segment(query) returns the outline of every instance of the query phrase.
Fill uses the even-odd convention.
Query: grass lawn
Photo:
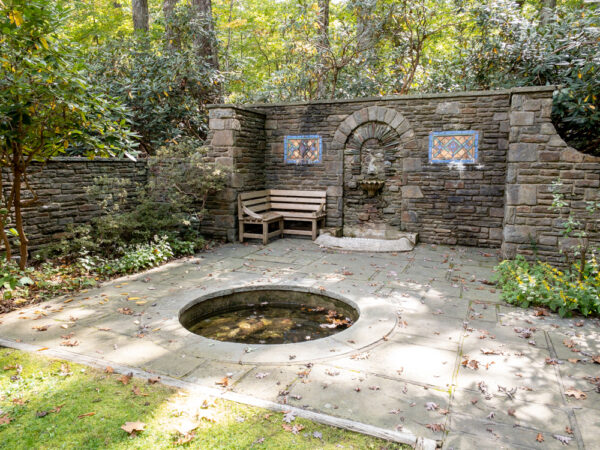
[[[45,448],[91,449],[96,448],[167,448],[180,447],[209,449],[218,448],[294,448],[305,449],[353,448],[394,449],[407,447],[297,418],[285,423],[283,414],[226,401],[203,398],[162,385],[111,373],[110,367],[103,372],[85,366],[0,347],[0,448],[20,449]],[[144,430],[130,433],[120,428],[130,422],[130,427]]]

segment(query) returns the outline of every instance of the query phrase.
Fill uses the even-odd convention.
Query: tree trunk
[[[329,29],[329,0],[319,0],[318,4],[319,6],[318,20],[317,24],[318,28],[317,49],[319,57],[318,63],[320,67],[318,77],[317,98],[323,98],[326,94],[326,85],[327,73],[326,68],[324,65],[324,55],[330,52]]]
[[[142,31],[147,32],[149,29],[149,21],[148,0],[132,0],[132,7],[133,25],[135,31]]]
[[[178,1],[179,0],[163,0],[163,11],[165,22],[165,39],[168,47],[172,49],[179,48],[179,38],[176,34],[172,26],[173,15],[174,9]]]
[[[22,214],[21,195],[21,184],[22,174],[20,170],[15,170],[13,182],[14,196],[15,227],[19,236],[20,250],[20,260],[19,264],[22,271],[26,268],[28,257],[28,244],[29,242],[25,234]]]
[[[192,0],[192,3],[196,11],[197,16],[204,28],[203,32],[197,33],[194,40],[197,52],[199,56],[207,61],[214,69],[218,70],[219,66],[218,61],[217,47],[214,30],[214,24],[212,12],[211,0]]]
[[[556,0],[543,0],[541,14],[541,24],[546,25],[552,21],[553,14],[556,7]]]

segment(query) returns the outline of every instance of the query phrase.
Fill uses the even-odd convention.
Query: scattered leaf
[[[566,445],[568,445],[572,438],[570,437],[559,435],[553,435],[554,438],[558,440],[561,444]]]
[[[120,428],[122,429],[131,435],[134,436],[139,432],[143,431],[146,425],[145,423],[137,421],[138,422],[127,422]]]
[[[124,374],[120,377],[117,380],[121,382],[123,385],[127,385],[133,376],[132,372],[128,374]]]
[[[86,417],[93,416],[97,413],[94,412],[87,412],[89,413],[82,414],[77,417],[80,419]]]
[[[445,428],[444,424],[426,424],[426,427],[434,432],[441,432],[445,431]]]
[[[567,396],[573,397],[579,400],[584,400],[587,398],[587,394],[580,390],[579,390],[572,387],[564,391]]]
[[[536,441],[542,443],[540,442],[544,442],[544,438],[542,434],[543,433],[538,433],[536,437]]]

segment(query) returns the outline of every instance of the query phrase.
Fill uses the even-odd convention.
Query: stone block
[[[277,128],[277,120],[270,119],[266,119],[268,120],[265,120],[265,129],[268,130],[276,130]]]
[[[377,119],[378,106],[372,106],[367,108],[368,116],[368,120],[371,121],[376,121]]]
[[[585,155],[582,153],[570,147],[566,148],[566,149],[561,151],[560,156],[561,160],[565,162],[579,163],[583,161]]]
[[[210,109],[209,112],[209,117],[218,119],[221,118],[231,118],[235,117],[235,110],[232,108],[219,108],[215,109]]]
[[[509,148],[508,158],[509,162],[532,162],[537,160],[538,156],[537,148],[537,144],[525,143],[510,143]]]
[[[330,197],[339,197],[343,195],[343,187],[341,186],[328,186],[327,189],[327,196]]]
[[[419,171],[422,169],[422,165],[421,160],[420,158],[403,158],[402,163],[403,167],[403,171]]]
[[[234,132],[230,130],[216,130],[211,141],[211,145],[216,147],[225,146],[233,146],[235,142]]]
[[[535,238],[535,229],[531,227],[522,225],[504,225],[503,237],[505,242],[510,243],[519,244],[530,243],[533,238]]]
[[[533,112],[525,111],[514,111],[510,113],[510,126],[530,126],[534,124],[535,116]]]
[[[216,164],[222,165],[228,167],[234,167],[234,161],[232,157],[216,157],[215,160]]]
[[[437,105],[436,110],[436,114],[444,115],[449,114],[459,114],[460,112],[460,103],[458,102],[442,102]]]
[[[410,185],[406,186],[402,186],[401,190],[402,192],[402,197],[407,199],[412,198],[422,198],[424,197],[420,187],[418,186],[413,185]]]

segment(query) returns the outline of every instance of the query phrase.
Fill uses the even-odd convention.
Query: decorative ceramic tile
[[[301,136],[285,136],[284,155],[284,163],[303,165],[306,164],[314,164],[322,162],[322,141],[320,136],[316,135],[305,135]]]
[[[478,154],[478,131],[459,131],[431,132],[429,142],[429,163],[476,163]]]

